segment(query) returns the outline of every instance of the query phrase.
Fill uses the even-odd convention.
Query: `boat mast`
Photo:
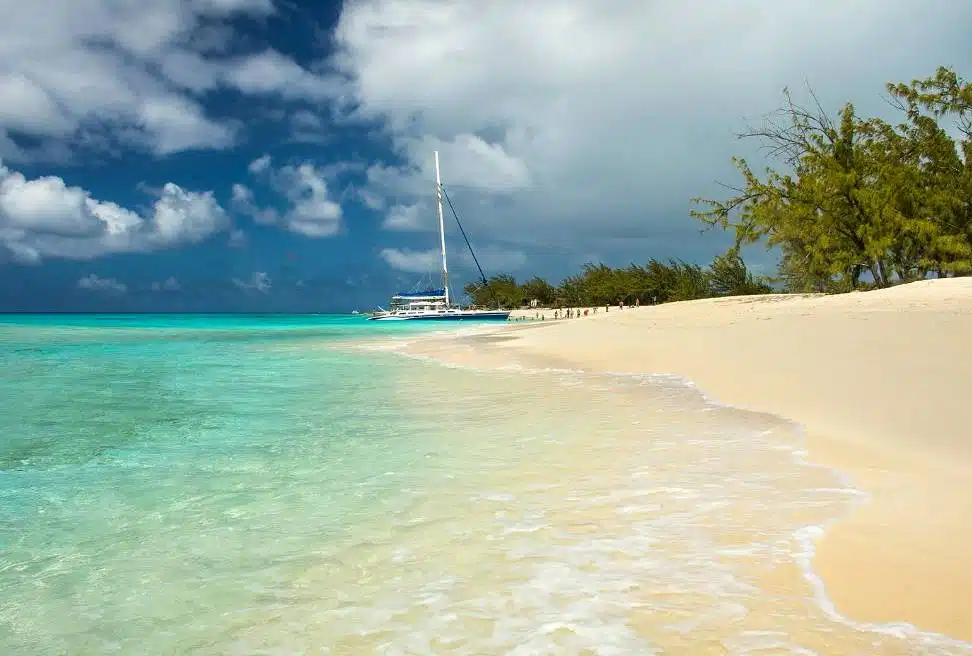
[[[438,151],[434,151],[435,170],[436,180],[436,197],[439,226],[440,245],[442,265],[441,273],[445,297],[445,301],[447,308],[450,304],[447,263],[446,252],[446,247],[444,227],[444,218],[442,200],[442,189],[440,176],[439,159],[439,155]]]

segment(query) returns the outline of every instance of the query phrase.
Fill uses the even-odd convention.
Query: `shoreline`
[[[502,350],[538,366],[602,373],[654,373],[675,375],[688,381],[710,401],[718,405],[776,415],[802,428],[808,464],[827,467],[848,476],[869,497],[814,540],[813,566],[838,617],[851,625],[879,630],[904,630],[906,625],[972,643],[972,574],[967,566],[972,547],[972,494],[967,483],[972,457],[972,441],[964,428],[972,424],[972,346],[967,334],[972,322],[972,278],[926,281],[878,291],[840,295],[774,295],[712,299],[612,311],[573,319],[517,322],[457,339],[473,351]]]

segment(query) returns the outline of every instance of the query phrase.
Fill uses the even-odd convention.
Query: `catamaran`
[[[511,311],[467,308],[452,303],[449,286],[445,236],[443,206],[442,202],[444,191],[441,183],[439,163],[439,154],[436,150],[434,154],[436,185],[436,198],[439,228],[439,240],[441,259],[441,288],[407,292],[399,292],[392,297],[389,309],[380,308],[369,316],[369,320],[384,320],[483,321],[506,321]],[[487,284],[485,277],[480,269],[483,284]],[[467,238],[466,243],[473,252]]]

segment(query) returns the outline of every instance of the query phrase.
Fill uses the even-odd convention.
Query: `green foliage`
[[[783,164],[780,170],[769,168],[759,177],[744,158],[733,160],[744,182],[725,200],[692,199],[697,206],[691,214],[706,225],[734,231],[737,246],[760,242],[783,251],[777,278],[787,291],[843,291],[860,287],[863,274],[869,271],[876,287],[927,277],[931,271],[941,276],[972,274],[972,86],[949,69],[940,68],[934,77],[886,86],[904,116],[897,126],[875,118],[861,118],[849,103],[833,119],[815,102],[814,108],[799,107],[785,89],[783,107],[762,125],[739,136],[760,140]],[[747,288],[728,259],[714,264],[721,286],[731,281],[735,288]],[[957,143],[938,121],[951,117],[965,138]]]
[[[523,289],[517,283],[513,276],[506,274],[491,276],[485,286],[481,283],[471,283],[465,286],[464,291],[474,305],[485,307],[494,307],[517,308],[524,304],[524,298]]]
[[[667,262],[653,259],[643,266],[633,264],[624,268],[612,268],[603,264],[587,263],[579,274],[565,278],[557,288],[537,276],[519,285],[511,275],[499,275],[491,277],[486,284],[468,284],[464,290],[472,304],[483,307],[500,307],[513,308],[527,306],[535,298],[540,307],[580,307],[639,303],[646,304],[688,300],[717,296],[767,293],[772,290],[764,281],[750,273],[736,250],[732,250],[728,253],[717,257],[708,268],[674,259]]]
[[[732,249],[724,255],[717,256],[710,265],[708,277],[708,287],[714,295],[720,296],[752,295],[771,292],[771,287],[748,271],[737,249]]]
[[[524,303],[528,303],[535,298],[540,306],[551,306],[556,300],[558,292],[556,288],[545,280],[539,277],[535,277],[519,285],[522,293],[522,298]]]
[[[485,284],[468,285],[465,291],[476,306],[522,307],[535,298],[541,306],[585,306],[680,301],[706,297],[768,293],[771,286],[748,270],[739,253],[742,245],[759,243],[778,248],[782,254],[775,280],[789,292],[839,292],[862,288],[868,272],[876,288],[929,276],[972,275],[972,85],[949,68],[939,68],[933,77],[888,85],[886,89],[903,116],[898,124],[859,116],[851,104],[844,105],[835,116],[827,115],[811,92],[812,107],[802,107],[784,90],[784,105],[761,125],[738,136],[759,140],[782,165],[757,173],[744,158],[733,159],[742,181],[725,200],[693,199],[692,215],[707,226],[734,231],[735,246],[705,267],[677,260],[657,260],[617,269],[591,262],[555,287],[538,277],[519,285],[511,275],[494,276]],[[943,121],[950,120],[964,138],[954,139]]]

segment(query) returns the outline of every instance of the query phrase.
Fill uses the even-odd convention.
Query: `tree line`
[[[587,263],[579,274],[568,277],[555,286],[538,276],[521,283],[509,274],[494,275],[485,283],[470,283],[463,289],[473,305],[487,307],[496,306],[514,308],[525,306],[535,299],[540,307],[585,307],[616,304],[620,302],[630,305],[638,302],[646,304],[698,299],[707,297],[767,293],[773,290],[767,281],[750,272],[736,249],[732,249],[725,254],[718,256],[706,267],[678,260],[664,261],[653,259],[644,265],[633,264],[624,268],[614,268],[601,264]]]
[[[759,126],[749,128],[736,136],[761,143],[775,163],[758,174],[744,158],[732,159],[742,179],[737,185],[727,185],[728,199],[694,198],[690,214],[707,228],[720,228],[734,233],[734,246],[706,267],[678,260],[650,260],[647,264],[618,268],[592,263],[555,286],[538,277],[519,284],[511,275],[494,276],[485,283],[467,285],[465,291],[474,304],[519,307],[535,299],[543,306],[581,306],[641,302],[664,302],[725,295],[767,293],[775,286],[782,292],[840,292],[896,284],[925,278],[972,275],[972,85],[950,68],[940,67],[932,77],[885,85],[889,101],[898,114],[895,121],[858,115],[853,104],[845,103],[834,117],[827,113],[810,89],[808,105],[800,105],[785,88],[783,105]],[[781,254],[776,276],[761,279],[751,274],[739,254],[742,246],[759,243]]]

